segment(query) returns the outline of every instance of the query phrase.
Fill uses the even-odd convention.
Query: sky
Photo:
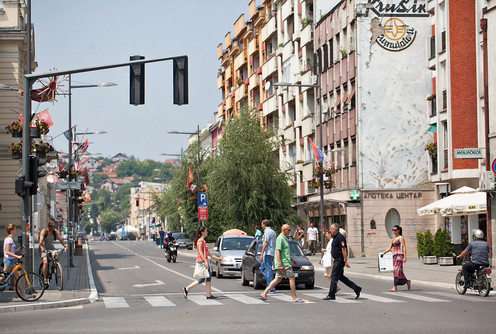
[[[32,22],[34,26],[36,73],[126,62],[133,55],[141,55],[149,59],[185,55],[189,56],[189,105],[177,106],[172,103],[172,61],[154,63],[145,65],[145,104],[139,106],[129,105],[129,67],[72,75],[72,85],[95,84],[113,81],[118,86],[72,89],[72,124],[77,126],[77,132],[107,131],[107,133],[86,136],[90,143],[89,152],[109,157],[121,152],[141,160],[149,159],[163,161],[171,157],[160,156],[161,153],[176,154],[187,147],[188,135],[174,135],[165,133],[172,130],[192,132],[210,122],[221,101],[221,95],[217,88],[217,72],[221,64],[217,57],[217,46],[224,41],[226,33],[234,30],[234,23],[241,14],[248,12],[249,0],[88,0],[81,1],[52,0],[32,0]],[[54,137],[54,149],[68,151],[68,142],[62,133],[69,128],[68,117],[69,106],[67,97],[59,96],[54,104],[33,102],[33,111],[40,112],[48,108],[55,124],[48,135]],[[68,91],[68,81],[59,84],[59,90]]]

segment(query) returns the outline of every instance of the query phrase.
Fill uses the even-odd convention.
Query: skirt
[[[394,282],[394,286],[401,285],[405,285],[407,282],[406,276],[404,274],[403,267],[403,263],[404,255],[402,254],[396,254],[398,255],[393,255],[393,266]]]

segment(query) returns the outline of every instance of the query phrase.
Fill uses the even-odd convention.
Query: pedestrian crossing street
[[[138,306],[159,307],[177,307],[179,304],[190,303],[203,306],[228,306],[237,303],[252,305],[271,305],[283,303],[292,303],[292,298],[290,292],[278,292],[268,296],[270,303],[265,303],[258,298],[260,292],[252,293],[231,292],[227,293],[216,293],[217,299],[213,300],[207,300],[204,294],[197,293],[197,294],[190,293],[186,301],[181,294],[174,293],[162,295],[140,295],[118,296],[103,296],[100,299],[106,309],[110,309],[129,308]],[[307,292],[297,291],[298,297],[304,299],[306,304],[323,303],[354,304],[373,303],[407,303],[412,301],[430,303],[445,303],[454,302],[462,300],[469,302],[496,302],[496,298],[494,295],[484,298],[473,295],[460,296],[453,292],[443,292],[439,291],[423,292],[385,292],[373,294],[365,293],[361,293],[360,299],[355,299],[355,293],[338,293],[335,301],[322,301],[321,298],[325,296],[325,291],[315,292]]]

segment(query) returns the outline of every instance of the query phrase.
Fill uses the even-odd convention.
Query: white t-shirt
[[[317,240],[318,229],[315,227],[309,227],[307,231],[308,239],[309,240]]]
[[[15,259],[15,257],[11,256],[9,256],[6,252],[8,243],[13,245],[10,247],[10,252],[13,253],[15,252],[15,245],[14,241],[12,237],[6,237],[4,241],[3,250],[5,260],[6,259]]]
[[[331,267],[332,265],[332,258],[331,251],[333,238],[327,243],[326,249],[326,253],[325,251],[322,261],[323,267]]]

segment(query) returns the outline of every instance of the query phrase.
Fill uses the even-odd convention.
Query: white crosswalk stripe
[[[106,308],[128,308],[129,306],[126,301],[124,297],[103,297],[103,300]]]
[[[223,304],[217,301],[218,300],[206,299],[205,295],[190,295],[189,297],[188,295],[188,300],[190,300],[199,305],[206,306],[218,305],[222,305]]]
[[[230,298],[238,301],[245,304],[268,304],[257,298],[255,298],[242,294],[228,294],[230,295],[226,295]]]
[[[366,299],[384,303],[402,303],[406,301],[401,300],[393,299],[375,295],[363,293],[361,293],[360,298],[362,298],[362,297]]]
[[[407,293],[389,292],[384,292],[385,294],[392,295],[404,298],[406,298],[423,301],[428,302],[450,302],[447,300],[441,299],[424,296],[416,294]]]
[[[277,294],[271,295],[269,297],[269,301],[272,298],[278,299],[287,302],[292,302],[293,300],[292,296],[291,295],[287,295],[279,294],[275,293]],[[305,303],[315,303],[312,301],[305,301]]]
[[[154,307],[168,307],[177,306],[169,300],[163,296],[144,296],[144,298],[148,303]]]
[[[357,300],[354,299],[354,295],[355,296],[353,293],[353,300],[351,297],[351,294],[339,294],[337,295],[336,296],[336,300],[335,300],[332,302],[339,303],[343,303],[350,304],[357,303],[361,303],[361,301]],[[316,298],[321,299],[324,297],[325,297],[325,293],[304,293],[304,295]],[[350,296],[350,298],[344,298],[344,296]]]

